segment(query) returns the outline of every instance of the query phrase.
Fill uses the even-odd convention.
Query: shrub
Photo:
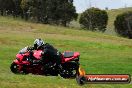
[[[125,12],[121,14],[120,14],[117,16],[115,21],[114,22],[115,29],[116,33],[120,35],[120,36],[127,37],[131,39],[132,39],[132,11],[128,11],[130,12]]]
[[[93,31],[99,31],[104,32],[106,29],[108,19],[108,15],[106,11],[105,10],[101,10],[97,8],[93,8],[93,7],[89,9],[88,9],[82,13],[80,17],[79,22],[82,26],[83,27],[86,29]]]

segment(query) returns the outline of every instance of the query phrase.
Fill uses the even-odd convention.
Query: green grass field
[[[79,51],[81,55],[80,60],[81,66],[85,69],[87,74],[131,74],[132,76],[132,40],[127,39],[119,37],[106,35],[101,33],[89,32],[90,31],[72,29],[61,27],[31,23],[26,22],[18,19],[14,19],[9,17],[0,17],[0,88],[81,88],[79,87],[86,88],[132,88],[132,84],[90,84],[82,86],[80,86],[77,84],[75,79],[64,79],[58,76],[59,77],[53,77],[49,76],[49,77],[34,75],[31,74],[27,75],[19,75],[13,74],[10,70],[10,65],[15,58],[15,56],[20,49],[28,45],[32,45],[35,38],[41,38],[43,39],[54,46],[59,50],[62,52],[66,50],[77,51]]]

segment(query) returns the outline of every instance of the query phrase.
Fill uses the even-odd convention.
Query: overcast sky
[[[103,9],[105,9],[105,7],[108,7],[110,9],[115,9],[125,7],[125,6],[130,7],[131,6],[132,8],[132,0],[74,0],[74,6],[76,6],[76,9],[78,13],[85,11],[88,7],[89,9],[90,4],[88,3],[91,3],[92,8],[93,6],[96,7]]]

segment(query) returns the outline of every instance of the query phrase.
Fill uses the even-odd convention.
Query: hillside
[[[106,29],[105,34],[113,35],[117,35],[116,34],[114,30],[114,22],[116,18],[117,15],[123,13],[123,12],[132,11],[132,7],[128,7],[126,8],[114,9],[106,11],[108,12],[108,17],[109,17],[108,21],[107,30]],[[79,19],[78,17],[78,20],[76,21],[71,22],[71,26],[70,24],[71,27],[80,28]],[[81,13],[79,13],[79,17],[80,17]]]
[[[59,50],[62,52],[66,50],[77,51],[79,51],[81,55],[80,58],[80,62],[81,66],[85,69],[88,74],[130,74],[132,75],[132,44],[132,40],[127,39],[114,36],[111,36],[100,33],[91,32],[83,30],[79,30],[61,27],[46,25],[27,22],[23,21],[19,19],[14,19],[10,17],[0,17],[0,70],[0,88],[78,88],[81,86],[78,86],[75,80],[76,79],[64,79],[60,77],[50,77],[31,75],[33,74],[25,75],[17,75],[12,73],[9,68],[11,63],[15,58],[16,53],[22,48],[28,45],[32,45],[35,38],[41,38],[43,39],[54,46]],[[132,85],[128,84],[124,85],[124,84],[115,85],[109,84],[88,84],[81,87],[88,88],[131,88],[132,86]]]
[[[106,11],[108,12],[108,16],[109,16],[107,29],[109,29],[105,32],[108,34],[112,34],[115,35],[114,26],[114,22],[116,18],[117,15],[123,13],[123,12],[132,11],[132,7],[128,7],[126,8],[114,9]]]

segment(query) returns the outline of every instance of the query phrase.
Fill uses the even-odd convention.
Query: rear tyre
[[[63,64],[63,68],[61,72],[60,71],[60,76],[64,78],[75,78],[76,77],[79,66],[78,64],[73,62],[68,62],[70,63]]]
[[[80,85],[84,85],[86,82],[86,78],[82,76],[78,76],[77,74],[76,79],[77,83]]]

